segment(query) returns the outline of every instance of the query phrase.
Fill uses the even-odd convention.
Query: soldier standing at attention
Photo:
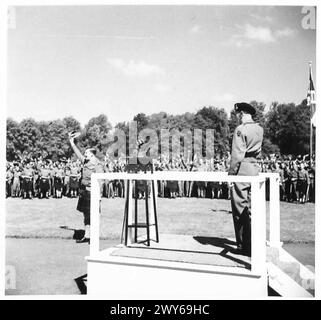
[[[49,197],[50,183],[51,175],[51,171],[47,163],[45,163],[40,170],[40,174],[39,191],[39,198],[44,198],[48,199]]]
[[[71,170],[70,168],[71,162],[68,162],[65,167],[64,177],[65,175],[64,184],[64,195],[66,196],[70,196],[70,180]]]
[[[79,194],[79,198],[77,206],[77,210],[83,213],[84,217],[85,233],[83,238],[75,242],[79,243],[90,242],[90,208],[91,186],[91,173],[100,173],[104,172],[102,163],[96,158],[96,150],[92,148],[86,149],[84,156],[77,147],[74,142],[75,137],[76,137],[74,133],[70,133],[69,138],[71,146],[77,156],[83,164],[83,167],[81,175],[81,181]]]
[[[307,192],[308,186],[310,183],[310,178],[308,172],[305,168],[305,164],[303,162],[299,164],[298,170],[298,174],[297,189],[298,199],[299,203],[305,203],[307,200]]]
[[[252,176],[258,175],[260,168],[258,162],[258,158],[260,154],[263,138],[263,128],[258,124],[253,121],[252,116],[256,114],[256,109],[250,104],[242,102],[235,104],[234,109],[239,116],[241,123],[235,130],[233,137],[232,146],[231,158],[230,162],[229,175]],[[233,218],[237,247],[237,252],[249,256],[251,255],[251,215],[250,208],[251,202],[250,183],[246,182],[238,182],[233,184],[231,191],[231,201]]]
[[[13,171],[13,168],[9,165],[11,164],[7,164],[6,181],[6,197],[10,197],[12,194],[11,190],[12,190]]]
[[[21,173],[18,165],[14,165],[13,179],[12,190],[12,197],[19,197],[20,193],[20,179]]]
[[[23,180],[22,183],[23,194],[23,199],[27,199],[25,198],[29,197],[29,199],[33,199],[32,196],[33,182],[33,178],[34,172],[30,165],[30,164],[29,160],[27,160],[21,176]]]

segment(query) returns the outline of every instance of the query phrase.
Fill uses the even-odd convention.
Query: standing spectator
[[[76,162],[73,162],[70,169],[70,197],[73,198],[77,196],[79,187],[79,180],[80,174],[79,169]]]
[[[64,179],[64,195],[70,197],[70,177],[71,173],[70,166],[70,162],[71,161],[67,162],[65,166]]]
[[[62,198],[63,184],[63,179],[64,171],[62,167],[62,164],[58,164],[56,169],[54,173],[54,192],[55,192],[53,196],[57,198]]]
[[[22,182],[22,186],[23,198],[26,199],[26,198],[33,199],[32,197],[33,183],[33,175],[34,173],[32,168],[31,167],[29,160],[28,159],[25,163],[25,166],[22,173],[22,177],[23,181]]]
[[[21,173],[18,165],[14,165],[13,177],[12,190],[12,197],[19,197],[20,195],[20,181]]]
[[[46,163],[42,165],[40,169],[39,186],[39,198],[44,198],[44,196],[47,200],[49,198],[50,184],[51,175],[51,171],[49,168],[48,163],[47,165]]]
[[[309,180],[310,180],[308,172],[305,170],[305,166],[303,162],[299,164],[298,169],[297,191],[297,196],[299,203],[304,203],[306,202],[306,198],[308,186],[310,182]]]
[[[289,172],[290,188],[289,192],[290,202],[297,201],[298,201],[297,187],[298,173],[297,165],[293,161],[290,162]]]
[[[6,179],[6,197],[10,197],[11,195],[12,184],[13,176],[13,171],[11,166],[9,165],[11,164],[7,164]]]
[[[308,187],[307,196],[307,201],[314,202],[315,202],[315,168],[313,163],[311,161],[308,172],[309,174],[309,180],[310,182]]]

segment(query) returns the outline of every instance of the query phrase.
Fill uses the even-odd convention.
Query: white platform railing
[[[154,181],[154,184],[157,180],[192,181],[211,181],[226,182],[230,183],[235,182],[247,182],[251,184],[251,210],[252,230],[251,235],[252,239],[251,272],[254,274],[264,275],[266,272],[266,214],[265,187],[265,181],[266,177],[261,175],[257,176],[238,176],[228,175],[224,172],[192,172],[158,171],[152,174],[150,173],[127,173],[123,172],[111,173],[93,173],[91,176],[91,232],[90,255],[92,256],[99,253],[100,219],[99,211],[100,207],[99,201],[100,199],[100,189],[99,180],[130,180],[130,182],[134,180],[143,180]]]
[[[269,203],[269,245],[275,247],[281,247],[283,243],[280,240],[280,177],[279,173],[260,173],[259,175],[264,178],[269,180],[269,198],[270,196]]]

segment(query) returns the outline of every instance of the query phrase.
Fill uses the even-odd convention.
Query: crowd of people
[[[27,158],[16,161],[7,162],[6,179],[6,197],[17,197],[25,199],[42,198],[57,198],[68,197],[73,198],[78,196],[81,176],[82,165],[79,160],[65,159],[55,161],[39,158]],[[301,203],[314,202],[315,198],[315,170],[314,161],[307,160],[303,157],[268,158],[260,160],[261,172],[276,172],[280,174],[280,200],[284,201]],[[158,196],[167,198],[188,197],[230,199],[230,188],[227,183],[211,181],[206,182],[188,181],[158,181]],[[229,158],[215,158],[209,159],[197,158],[192,161],[184,161],[181,157],[171,161],[168,157],[161,157],[154,162],[154,171],[161,171],[167,170],[174,171],[206,171],[223,172],[228,170]],[[123,180],[105,180],[102,186],[102,197],[112,198],[117,197],[124,197],[125,184]],[[103,163],[105,172],[121,172],[126,171],[126,159],[111,160],[105,156]],[[137,181],[138,198],[143,198],[145,194],[144,184]],[[267,198],[270,196],[267,191]]]

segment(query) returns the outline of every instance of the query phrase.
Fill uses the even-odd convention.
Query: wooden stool
[[[146,242],[147,246],[150,246],[150,227],[155,227],[155,240],[153,241],[159,242],[158,227],[156,202],[157,192],[156,180],[151,180],[151,209],[149,203],[149,181],[145,180],[142,181],[145,195],[145,221],[143,222],[138,221],[138,190],[137,186],[138,182],[137,180],[127,180],[125,192],[125,207],[124,212],[123,227],[121,240],[127,247],[130,230],[134,229],[134,243],[138,243],[138,228],[146,228],[146,240],[140,242]],[[150,164],[145,166],[139,165],[128,166],[127,169],[128,172],[137,172],[143,169],[145,173],[150,170],[153,174],[153,166]],[[129,217],[132,213],[132,208],[133,186],[134,188],[134,197],[135,201],[134,210],[134,221],[130,221]],[[153,221],[150,221],[150,213],[152,210]]]

